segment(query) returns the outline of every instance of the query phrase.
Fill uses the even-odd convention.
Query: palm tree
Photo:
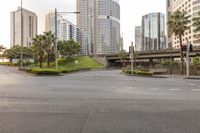
[[[193,22],[193,26],[195,27],[194,32],[199,32],[200,30],[200,12],[198,12],[198,16],[193,18],[192,20]],[[198,35],[199,38],[200,36],[200,35]],[[196,36],[196,37],[197,37],[197,36]]]
[[[169,30],[171,34],[175,34],[174,35],[179,37],[180,45],[180,50],[181,66],[181,74],[183,74],[183,62],[184,62],[183,58],[183,54],[182,47],[183,47],[182,40],[182,36],[183,36],[185,31],[190,29],[191,28],[187,25],[190,23],[189,17],[190,18],[189,14],[188,16],[186,12],[182,12],[179,10],[178,10],[176,11],[172,14],[169,17],[168,24]]]
[[[125,61],[128,55],[126,52],[127,51],[122,49],[119,54],[120,61],[121,59],[123,63],[123,67],[125,67]]]
[[[53,35],[51,31],[47,32],[44,32],[44,37],[43,35],[45,51],[47,54],[47,60],[48,68],[50,65],[50,56],[53,52],[53,44],[55,40],[55,38],[54,33]]]
[[[42,35],[38,35],[34,38],[33,39],[33,50],[35,54],[39,59],[40,64],[40,68],[42,68],[43,59],[45,54],[45,49],[44,51],[45,47],[44,42],[45,37]]]

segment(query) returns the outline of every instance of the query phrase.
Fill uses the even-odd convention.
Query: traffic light
[[[193,45],[191,43],[189,47],[190,52],[193,52]]]
[[[187,51],[187,46],[185,45],[183,45],[181,49],[183,50],[181,51]]]

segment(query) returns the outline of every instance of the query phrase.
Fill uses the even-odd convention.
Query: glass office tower
[[[96,0],[95,3],[96,7],[95,14],[95,37],[95,53],[98,54],[107,54],[118,53],[120,49],[120,8],[119,1],[117,0]]]
[[[162,50],[166,48],[165,29],[165,15],[161,13],[151,13],[142,17],[142,51],[155,51]]]

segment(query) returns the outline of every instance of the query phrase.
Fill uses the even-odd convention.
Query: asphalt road
[[[106,71],[95,71],[70,74],[64,76],[52,77],[36,77],[24,74],[12,68],[0,66],[0,133],[200,133],[200,84],[199,80],[187,80],[175,78],[152,78],[132,77],[121,75],[118,70]]]

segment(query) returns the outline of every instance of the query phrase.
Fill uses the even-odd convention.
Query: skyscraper
[[[199,11],[200,11],[200,0],[166,0],[167,4],[167,17],[168,19],[169,15],[176,11],[176,10],[185,11],[189,14],[187,15],[191,15],[191,19],[192,18],[197,16]],[[189,30],[185,31],[185,32],[182,38],[183,44],[184,46],[186,43],[186,38],[188,38],[189,42],[190,42],[196,47],[200,47],[200,41],[198,37],[200,33],[198,32],[196,33],[193,31],[194,27],[192,25],[192,21],[187,25],[191,26]],[[168,32],[168,45],[170,46],[174,46],[172,47],[177,49],[181,47],[180,46],[179,37],[175,36],[175,35]]]
[[[81,13],[77,15],[77,24],[81,31],[81,50],[83,55],[91,55],[93,53],[94,37],[94,6],[95,8],[94,1],[96,0],[77,0],[77,11],[78,11]]]
[[[11,41],[10,39],[11,46],[16,45],[20,45],[26,47],[30,47],[32,44],[32,40],[37,34],[37,17],[35,13],[27,10],[26,9],[22,9],[22,12],[23,16],[21,20],[21,7],[18,7],[17,11],[11,12]],[[21,21],[22,19],[22,23]]]
[[[166,48],[165,29],[165,15],[161,13],[149,13],[151,14],[144,15],[142,18],[142,51],[153,51],[162,50]]]
[[[142,41],[141,43],[142,39],[142,30],[141,26],[135,26],[135,50],[137,51],[141,51],[142,45]]]
[[[79,42],[80,44],[80,31],[78,27],[74,24],[63,18],[62,16],[58,15],[57,18],[57,35],[58,39],[64,40],[68,40],[73,39],[73,40]],[[51,12],[47,14],[45,18],[45,30],[46,32],[51,31],[53,32],[51,33],[55,33],[55,13],[53,12]]]
[[[82,53],[87,55],[88,54],[105,54],[118,53],[120,49],[120,8],[119,1],[117,0],[77,0],[77,11],[81,11],[77,18],[78,26],[81,30],[82,34]]]
[[[96,0],[95,3],[96,6],[95,11],[95,53],[98,54],[107,54],[118,53],[120,49],[120,9],[119,0]]]

